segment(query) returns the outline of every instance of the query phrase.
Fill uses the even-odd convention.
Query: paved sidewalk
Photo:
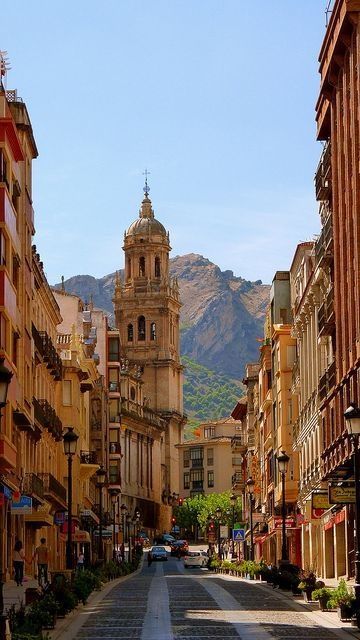
[[[14,580],[7,581],[4,585],[3,589],[4,603],[4,608],[5,612],[14,604],[20,606],[21,602],[25,603],[25,590],[30,587],[38,588],[38,584],[37,580],[26,576],[22,586],[17,586]]]

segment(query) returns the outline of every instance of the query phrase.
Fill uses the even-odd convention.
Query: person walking
[[[22,542],[19,540],[15,541],[13,556],[14,578],[17,586],[22,586],[24,575],[25,552],[24,551]]]
[[[85,559],[83,551],[80,551],[80,552],[77,559],[77,567],[78,571],[83,571],[84,569],[84,563]]]
[[[223,554],[226,560],[228,558],[229,548],[229,546],[227,540],[225,540],[225,542],[223,544]]]
[[[149,550],[147,556],[148,567],[150,567],[152,563],[153,558],[152,557],[151,550]]]
[[[48,582],[48,549],[46,545],[46,538],[41,538],[39,546],[35,550],[34,558],[36,558],[37,566],[37,570],[38,582],[39,586],[45,586]]]

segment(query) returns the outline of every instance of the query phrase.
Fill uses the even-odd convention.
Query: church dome
[[[126,233],[126,236],[149,235],[161,235],[166,237],[167,233],[165,228],[154,216],[151,201],[146,193],[144,200],[143,199],[139,213],[139,218],[131,224]]]

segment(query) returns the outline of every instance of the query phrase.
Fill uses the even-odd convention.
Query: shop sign
[[[355,503],[356,499],[355,498],[355,486],[339,486],[329,485],[329,502],[332,504],[348,504]]]
[[[283,519],[281,516],[274,516],[273,518],[272,529],[282,529]],[[285,528],[289,529],[290,528],[296,528],[296,522],[295,518],[293,516],[285,518]]]
[[[329,495],[327,491],[323,491],[325,492],[313,492],[312,495],[312,509],[315,510],[319,509],[326,510],[330,508],[332,504],[329,504]]]
[[[57,511],[54,515],[54,524],[57,525],[62,525],[65,521],[65,512],[61,511]]]
[[[12,496],[11,491],[7,486],[3,485],[0,486],[1,495],[2,495],[9,500],[10,500]]]
[[[229,530],[227,525],[220,525],[220,538],[224,539],[229,537]]]
[[[12,515],[25,515],[32,514],[32,498],[28,496],[20,496],[18,501],[11,501],[11,511]]]
[[[212,531],[209,531],[208,534],[208,542],[215,543],[216,541],[216,533]]]

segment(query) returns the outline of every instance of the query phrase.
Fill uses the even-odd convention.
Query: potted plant
[[[350,619],[352,615],[355,598],[354,594],[351,588],[348,587],[344,579],[340,579],[338,587],[332,591],[332,593],[327,605],[328,608],[333,608],[337,609],[338,615],[342,621]]]
[[[311,601],[312,597],[312,593],[315,589],[317,580],[316,579],[316,575],[314,571],[310,569],[306,569],[301,571],[299,576],[300,580],[298,587],[303,593],[304,598],[305,602]]]
[[[328,603],[331,598],[333,592],[334,591],[324,586],[323,587],[317,588],[312,592],[312,596],[313,600],[315,600],[319,602],[319,606],[321,610],[322,611],[326,611],[328,608]]]

